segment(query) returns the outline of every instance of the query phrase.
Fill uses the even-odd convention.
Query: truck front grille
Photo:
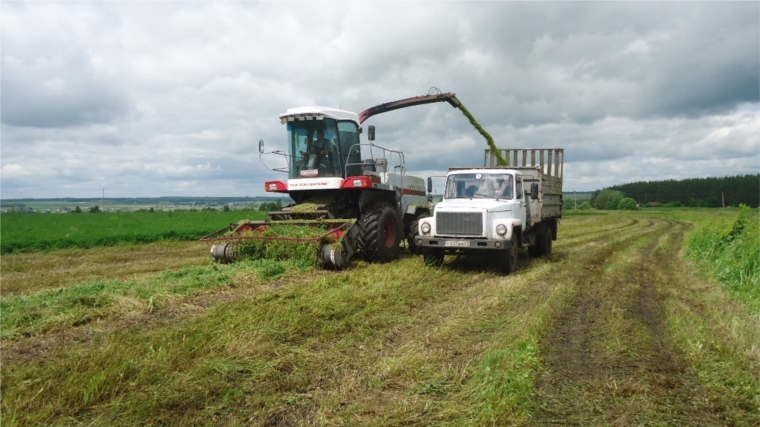
[[[483,230],[483,217],[482,213],[472,212],[436,212],[436,235],[448,235],[471,236],[482,236]]]

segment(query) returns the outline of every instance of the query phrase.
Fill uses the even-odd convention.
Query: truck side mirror
[[[259,153],[262,154],[264,153],[264,142],[265,141],[261,140],[259,142]]]
[[[536,200],[538,200],[539,196],[539,190],[538,183],[532,183],[531,186],[530,195],[531,199]]]
[[[428,193],[432,193],[433,189],[432,177],[428,177],[427,180],[427,191]]]
[[[374,125],[370,125],[368,128],[368,140],[370,141],[374,141],[375,139],[375,127]]]

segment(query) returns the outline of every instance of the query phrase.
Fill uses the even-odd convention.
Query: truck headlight
[[[429,233],[431,229],[431,227],[429,223],[423,223],[420,228],[421,228],[422,233],[425,234]]]
[[[499,224],[496,228],[496,233],[501,236],[503,236],[505,235],[507,231],[507,227],[503,224]]]

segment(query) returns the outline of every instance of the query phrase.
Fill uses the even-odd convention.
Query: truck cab
[[[486,249],[504,250],[514,235],[514,230],[526,223],[528,196],[523,192],[523,176],[519,171],[512,169],[490,168],[450,170],[448,174],[443,199],[435,206],[434,215],[420,220],[419,243],[422,248],[436,248],[465,253]]]
[[[522,224],[526,222],[525,198],[522,190],[523,184],[523,178],[519,172],[511,169],[466,169],[452,171],[448,174],[443,202],[439,207],[439,213],[460,212],[464,209],[485,213],[486,222],[492,220],[498,223],[505,219],[518,219]],[[479,237],[493,238],[497,235],[493,229],[487,229],[476,232]],[[456,230],[443,229],[440,234],[456,233]]]
[[[557,219],[561,217],[561,149],[540,150],[540,156],[551,153],[545,163],[542,156],[540,163],[536,163],[536,150],[524,148],[523,165],[509,167],[449,168],[442,201],[435,205],[433,216],[420,219],[416,244],[421,249],[426,264],[437,267],[441,266],[445,255],[492,255],[502,272],[509,274],[516,266],[518,248],[529,247],[531,256],[547,256],[551,254],[551,241],[556,239]],[[516,163],[520,163],[514,150],[507,150],[507,157],[513,155]],[[527,151],[533,151],[532,164],[528,162]],[[552,154],[556,160],[551,160]]]

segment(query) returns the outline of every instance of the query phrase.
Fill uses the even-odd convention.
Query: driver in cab
[[[512,190],[511,180],[500,177],[486,176],[477,193],[476,194],[487,197],[490,197],[498,199],[503,199],[510,198]]]
[[[316,168],[319,164],[319,160],[326,158],[330,151],[330,141],[325,138],[323,129],[318,129],[316,139],[309,144],[307,144],[307,151],[301,151],[302,156],[306,160],[308,168]]]

